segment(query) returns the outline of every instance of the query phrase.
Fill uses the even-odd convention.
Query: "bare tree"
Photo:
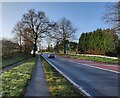
[[[2,55],[4,56],[15,52],[18,51],[18,44],[13,42],[9,39],[7,39],[3,38],[2,41]]]
[[[23,38],[30,42],[33,46],[33,55],[35,58],[35,52],[37,49],[37,43],[39,42],[39,38],[41,41],[41,38],[44,38],[46,33],[49,32],[50,32],[52,26],[53,26],[50,22],[48,18],[45,14],[45,12],[41,11],[36,12],[36,11],[32,9],[30,10],[26,13],[24,14],[20,23],[22,27],[18,28],[22,31],[21,35]],[[15,30],[16,32],[18,31],[16,30]]]
[[[56,39],[56,43],[58,43],[62,42],[63,44],[64,49],[63,47],[64,55],[66,52],[66,46],[69,39],[70,41],[73,37],[75,32],[76,32],[77,28],[74,28],[71,22],[65,18],[63,17],[58,23],[57,21],[53,29],[52,35],[50,34],[51,37],[55,39]]]
[[[113,28],[116,30],[119,35],[120,33],[120,1],[117,2],[107,7],[107,10],[103,17],[104,21],[110,24],[112,24]]]
[[[13,33],[15,34],[14,39],[18,44],[20,49],[20,52],[22,52],[22,45],[23,37],[22,36],[23,30],[22,26],[23,27],[21,22],[18,22],[15,26],[12,32]]]

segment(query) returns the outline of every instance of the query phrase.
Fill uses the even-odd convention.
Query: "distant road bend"
[[[120,85],[117,84],[120,84],[120,81],[118,81],[118,77],[120,74],[112,72],[106,71],[99,69],[87,66],[86,66],[82,64],[77,63],[68,61],[58,57],[54,58],[49,58],[48,59],[47,54],[42,54],[43,57],[51,64],[60,72],[65,76],[66,76],[68,80],[72,82],[72,83],[77,86],[76,87],[82,90],[82,92],[88,96],[114,96],[119,97],[119,90],[118,88]]]

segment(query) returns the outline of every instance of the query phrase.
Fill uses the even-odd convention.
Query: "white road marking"
[[[91,95],[88,93],[77,84],[67,76],[56,67],[49,61],[47,59],[43,57],[47,62],[51,65],[61,74],[69,81],[78,89],[84,94],[85,94],[85,95],[90,97]]]
[[[94,66],[91,65],[91,66],[87,64],[83,64],[78,62],[72,61],[67,59],[67,60],[68,61],[73,63],[80,64],[91,67],[99,69],[106,71],[114,72],[115,73],[119,74],[120,72],[112,70],[102,68]],[[65,61],[66,59],[60,59]]]

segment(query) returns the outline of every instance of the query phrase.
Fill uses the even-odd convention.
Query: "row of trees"
[[[1,49],[2,55],[3,57],[11,54],[17,52],[22,52],[26,53],[30,52],[31,48],[31,45],[30,44],[25,42],[25,43],[20,46],[14,39],[7,39],[3,38],[5,39],[0,40],[0,42],[2,46],[2,51]],[[21,49],[22,46],[22,51]]]
[[[120,40],[119,40],[117,35],[115,31],[116,30],[111,29],[107,29],[103,30],[102,29],[98,29],[92,32],[82,33],[79,39],[79,42],[78,43],[69,41],[67,39],[66,44],[65,51],[66,49],[67,53],[81,53],[96,54],[105,55],[114,56],[118,56],[120,53],[119,54],[120,50],[120,42],[119,44]],[[61,43],[57,43],[54,47],[54,50],[58,53],[64,50],[64,46],[62,41]],[[52,49],[53,51],[53,46]]]
[[[13,53],[18,50],[18,44],[12,42],[11,40],[7,39],[2,39],[0,42],[2,45],[2,56],[5,56],[10,54]]]
[[[62,18],[59,22],[54,22],[49,20],[48,18],[45,14],[45,12],[41,11],[36,12],[36,11],[32,9],[30,10],[26,13],[23,15],[22,19],[18,22],[13,30],[14,35],[15,33],[16,39],[17,40],[21,51],[22,51],[22,44],[31,45],[31,47],[33,50],[33,56],[35,56],[35,52],[37,49],[37,44],[40,43],[43,38],[48,37],[55,41],[54,42],[58,43],[63,42],[64,49],[64,53],[66,53],[66,48],[65,50],[66,44],[66,40],[70,40],[73,36],[73,35],[77,29],[73,27],[72,23],[68,20],[66,18]]]
[[[95,31],[91,32],[85,33],[82,34],[79,40],[79,43],[74,43],[74,45],[70,45],[70,49],[64,48],[65,49],[69,51],[73,50],[78,52],[87,53],[95,54],[112,55],[119,55],[120,49],[120,40],[117,39],[120,38],[120,2],[116,2],[116,3],[111,6],[110,6],[107,8],[107,12],[104,14],[103,19],[106,23],[112,24],[112,28],[114,29],[109,30],[111,29],[103,30],[99,29]],[[56,52],[62,51],[63,50],[63,46],[64,46],[62,41],[59,43],[58,41],[57,44],[56,43],[55,48]],[[67,43],[66,46],[72,42],[67,41],[64,43]],[[74,49],[72,48],[73,46],[74,48]],[[118,34],[118,38],[117,36]]]
[[[78,43],[74,42],[73,42],[66,40],[65,44],[66,42],[66,46],[64,47],[64,43],[65,42],[57,43],[54,47],[55,52],[59,53],[63,51],[64,51],[64,48],[65,48],[65,51],[68,53],[72,53],[70,52],[75,53],[79,52],[78,51]]]
[[[80,51],[82,53],[96,54],[111,55],[117,55],[118,53],[118,37],[115,32],[115,30],[109,29],[104,30],[100,29],[98,29],[95,31],[86,33],[82,33],[81,37],[79,39],[78,47],[78,51]]]
[[[55,46],[56,51],[59,52],[59,50],[63,50],[64,53],[66,53],[66,51],[70,48],[68,48],[72,39],[74,38],[74,34],[77,30],[78,29],[74,27],[70,21],[65,18],[62,18],[60,21],[56,22],[50,21],[48,17],[46,16],[45,12],[41,11],[36,12],[36,11],[32,9],[25,13],[22,18],[16,25],[13,30],[14,35],[15,33],[17,43],[18,43],[20,51],[23,51],[23,47],[24,45],[27,53],[33,49],[33,56],[35,56],[35,52],[37,49],[37,44],[39,44],[43,38],[49,38],[53,41],[54,41],[56,45]],[[115,32],[111,30],[103,30],[99,29],[96,31],[84,34],[82,34],[80,39],[79,40],[79,45],[73,45],[70,47],[74,47],[75,49],[72,50],[76,50],[76,47],[78,46],[78,50],[82,52],[89,53],[106,54],[113,53],[113,52],[116,47],[116,39],[115,42],[113,37],[113,39],[109,36],[113,36],[117,39],[116,35],[112,33],[103,33],[104,32]],[[115,28],[119,35],[119,31],[120,15],[119,16],[120,1],[110,8],[113,10],[107,11],[109,12],[105,14],[104,20],[111,23],[111,22],[116,25]],[[113,40],[109,40],[108,38],[112,39]],[[111,44],[109,43],[107,42],[111,42]],[[102,40],[102,41],[99,40],[103,39]],[[50,48],[50,47],[51,46],[47,47]],[[113,47],[111,48],[108,47]],[[100,33],[101,31],[102,33]],[[103,47],[104,45],[104,49]]]

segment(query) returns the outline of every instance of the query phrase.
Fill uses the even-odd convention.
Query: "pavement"
[[[80,63],[76,61],[76,62],[71,60],[67,60],[61,57],[60,59],[60,57],[52,58],[48,58],[46,54],[41,55],[48,61],[52,64],[53,67],[54,65],[54,69],[55,68],[60,72],[70,81],[75,85],[76,85],[77,88],[81,88],[82,91],[91,96],[111,96],[109,97],[113,96],[118,97],[120,93],[120,88],[119,90],[120,84],[119,78],[120,74],[118,73],[113,72],[99,69],[94,67],[83,65],[85,64],[80,64]],[[86,61],[85,63],[87,63]]]
[[[24,96],[26,97],[27,96],[50,96],[48,85],[46,81],[45,75],[42,67],[40,57],[37,61],[35,68],[32,75],[32,78],[29,82],[29,84],[27,88]]]

